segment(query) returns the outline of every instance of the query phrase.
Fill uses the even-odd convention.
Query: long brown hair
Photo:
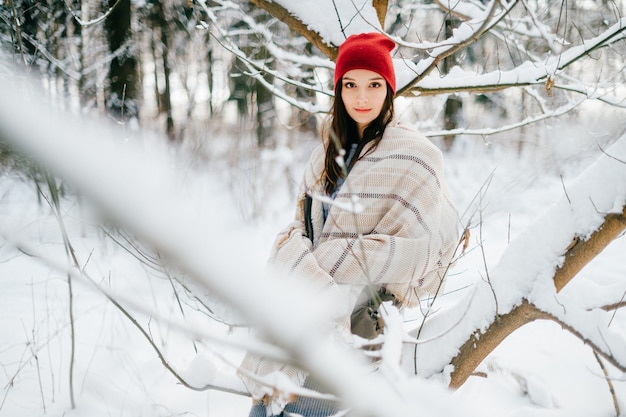
[[[378,145],[385,129],[394,117],[393,91],[388,84],[386,98],[380,113],[364,130],[363,138],[359,141],[357,124],[349,115],[341,98],[342,84],[341,79],[337,84],[335,91],[335,96],[329,116],[329,121],[324,130],[323,134],[326,144],[325,168],[322,177],[327,195],[331,195],[336,190],[338,179],[344,176],[344,172],[336,161],[340,149],[344,149],[346,154],[353,143],[357,143],[355,155],[350,162],[350,169],[354,164],[366,144],[374,142],[368,153],[374,150]]]

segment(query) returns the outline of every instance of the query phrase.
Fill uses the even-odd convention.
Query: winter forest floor
[[[58,416],[75,417],[98,416],[189,416],[226,417],[247,415],[250,399],[213,390],[197,392],[181,385],[162,365],[154,350],[131,322],[89,283],[77,281],[72,284],[74,337],[73,390],[77,408],[70,410],[70,371],[72,344],[68,304],[68,276],[30,254],[15,249],[11,244],[0,239],[0,416]],[[470,249],[451,274],[443,301],[451,303],[496,263],[509,242],[561,195],[569,182],[600,153],[591,131],[600,128],[601,124],[567,129],[571,136],[538,144],[525,143],[520,153],[517,146],[506,146],[496,141],[489,146],[476,139],[462,138],[446,156],[446,168],[452,194],[461,212],[474,200],[481,187],[493,176],[481,199],[482,228],[473,228]],[[473,376],[453,397],[484,417],[612,416],[616,413],[608,383],[591,349],[553,323],[535,322],[514,333],[489,356],[478,370],[488,377]],[[208,316],[195,300],[179,289],[163,273],[152,269],[149,261],[138,263],[135,248],[115,244],[96,223],[90,209],[70,195],[63,200],[64,218],[80,263],[90,266],[94,280],[122,298],[122,303],[154,339],[173,367],[191,382],[202,383],[203,373],[213,373],[212,363],[228,375],[234,369],[224,362],[237,363],[242,353],[236,347],[196,340],[179,325],[228,339],[246,330],[229,327]],[[222,170],[215,169],[206,174],[204,193],[197,196],[198,206],[194,208],[231,227],[232,235],[214,238],[237,248],[241,261],[262,267],[274,235],[288,222],[293,212],[292,196],[281,187],[272,188],[273,194],[250,202],[248,188],[265,184],[268,195],[272,183],[241,178],[271,176],[278,182],[285,180],[282,169],[263,170],[249,161],[248,170],[240,170],[231,183]],[[32,183],[7,172],[0,177],[0,224],[20,229],[36,250],[59,262],[67,259],[57,220]],[[626,239],[622,234],[570,284],[589,296],[583,301],[590,307],[600,302],[603,291],[626,291]],[[607,365],[622,413],[626,406],[626,377]],[[269,155],[276,166],[305,157],[307,151]],[[626,310],[616,311],[614,326],[626,324]],[[297,182],[300,174],[294,169],[292,181]],[[262,215],[250,215],[257,208]],[[218,315],[228,314],[218,308]]]

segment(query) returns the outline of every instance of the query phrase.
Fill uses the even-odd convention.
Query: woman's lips
[[[365,109],[355,108],[354,110],[358,113],[367,113],[372,110],[370,109]]]

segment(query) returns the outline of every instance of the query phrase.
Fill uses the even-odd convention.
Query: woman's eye
[[[370,86],[373,88],[379,88],[381,85],[381,83],[377,82],[373,82]]]
[[[344,85],[345,88],[353,88],[355,87],[355,83],[351,82],[346,82]]]

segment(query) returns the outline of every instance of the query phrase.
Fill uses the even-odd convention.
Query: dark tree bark
[[[139,112],[138,101],[140,91],[138,69],[138,61],[131,46],[132,31],[131,26],[131,0],[119,0],[116,5],[116,0],[107,0],[107,8],[115,6],[105,21],[105,29],[109,45],[109,51],[112,56],[110,64],[108,77],[109,83],[106,101],[106,105],[110,113],[120,122],[124,122],[129,119],[138,117]]]
[[[155,72],[161,69],[163,81],[160,83],[160,77],[155,73],[155,92],[157,96],[159,113],[165,114],[166,122],[165,128],[167,137],[172,141],[176,140],[174,122],[171,101],[170,77],[171,71],[169,60],[170,41],[168,34],[170,30],[168,22],[165,13],[164,6],[161,0],[151,0],[152,9],[150,15],[153,31],[152,36],[152,40],[153,57],[155,61]]]
[[[463,102],[457,95],[451,94],[446,99],[444,111],[444,130],[452,130],[458,128],[462,119],[463,111]],[[450,15],[448,15],[445,20],[445,34],[446,38],[450,38],[452,36],[454,27],[459,24],[459,20]],[[451,55],[444,58],[442,65],[442,74],[448,74],[451,68],[456,65],[455,55]],[[444,145],[447,150],[452,149],[456,135],[446,135],[444,138]]]
[[[274,124],[276,116],[274,99],[274,95],[262,84],[258,81],[254,80],[253,89],[254,87],[256,106],[256,129],[257,143],[259,147],[264,147],[270,145],[273,133]],[[269,54],[265,47],[261,47],[257,56],[261,59],[266,59],[267,65],[271,66],[271,60],[267,59]],[[273,76],[265,76],[268,82],[273,82]]]
[[[259,147],[270,146],[276,117],[274,98],[274,94],[258,79],[249,75],[247,67],[236,59],[231,68],[230,89],[231,93],[229,99],[236,102],[240,119],[244,122],[249,115],[254,118],[257,143]],[[264,37],[254,34],[246,34],[247,23],[243,21],[237,21],[232,25],[232,29],[241,30],[242,34],[237,37],[237,42],[241,50],[254,61],[262,63],[263,69],[274,70],[274,59],[266,47]],[[267,22],[271,16],[261,11],[256,10],[255,20],[259,22]],[[273,83],[273,76],[266,72],[262,71],[265,82],[269,84]]]

